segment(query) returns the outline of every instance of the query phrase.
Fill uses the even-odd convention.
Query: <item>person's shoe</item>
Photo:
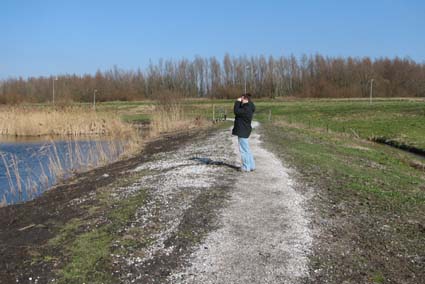
[[[252,172],[256,170],[255,168],[253,169],[249,170]]]
[[[237,169],[239,170],[237,171],[241,172],[245,172],[245,173],[250,171],[248,170],[246,170],[241,167]]]

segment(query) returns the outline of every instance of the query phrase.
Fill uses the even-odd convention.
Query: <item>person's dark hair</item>
[[[252,97],[252,95],[250,93],[246,93],[242,95],[244,97],[248,99],[248,101],[251,101]]]

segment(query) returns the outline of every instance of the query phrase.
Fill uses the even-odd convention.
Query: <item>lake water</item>
[[[15,139],[0,137],[0,201],[2,205],[23,202],[33,199],[41,194],[46,190],[54,185],[61,179],[65,179],[71,176],[73,172],[83,170],[97,166],[102,163],[118,159],[119,155],[123,153],[123,145],[117,141],[113,142],[108,142],[96,140],[64,141],[58,141],[35,139]]]

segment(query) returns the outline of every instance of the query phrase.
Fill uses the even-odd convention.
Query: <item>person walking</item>
[[[236,100],[234,104],[234,112],[235,116],[234,125],[232,132],[232,134],[238,137],[239,150],[241,155],[242,165],[240,170],[244,172],[255,171],[255,163],[254,158],[251,152],[248,139],[251,133],[252,129],[251,123],[255,110],[255,106],[252,101],[250,93],[246,93]]]

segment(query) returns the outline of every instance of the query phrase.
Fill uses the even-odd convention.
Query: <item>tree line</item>
[[[379,58],[373,60],[367,57],[359,58],[325,57],[318,54],[313,56],[304,55],[298,58],[294,56],[268,57],[263,56],[251,57],[232,57],[226,54],[221,61],[214,57],[208,58],[196,57],[192,60],[185,59],[177,60],[159,60],[156,64],[152,63],[143,70],[125,70],[115,67],[105,71],[97,71],[95,75],[88,74],[82,75],[70,74],[48,77],[12,78],[0,81],[0,103],[5,104],[10,103],[33,102],[43,103],[51,101],[54,89],[56,101],[65,101],[86,102],[91,101],[95,91],[99,101],[115,100],[131,100],[154,99],[162,92],[175,93],[187,97],[233,98],[246,90],[258,97],[278,97],[283,96],[306,97],[332,97],[336,98],[355,97],[368,97],[373,83],[373,95],[381,97],[425,97],[425,64],[416,62],[408,58]]]

